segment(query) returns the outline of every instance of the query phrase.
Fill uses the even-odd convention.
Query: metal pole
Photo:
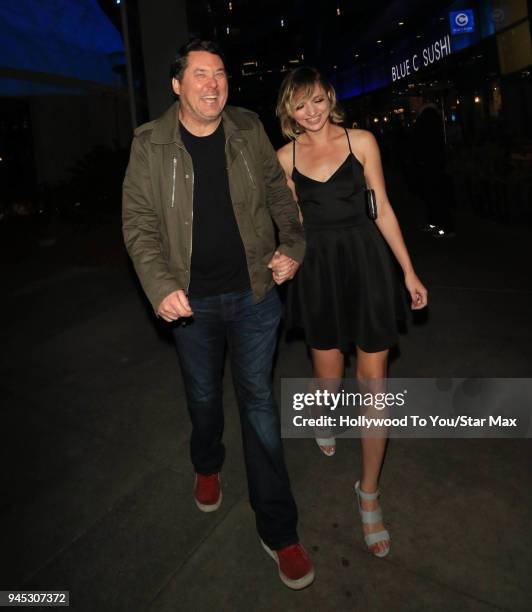
[[[129,37],[129,31],[127,17],[126,0],[122,0],[120,4],[120,10],[122,31],[125,55],[128,92],[132,129],[134,130],[137,126],[137,121],[136,102],[134,86],[130,44]]]

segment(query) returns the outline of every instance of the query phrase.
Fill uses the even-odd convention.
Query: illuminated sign
[[[417,73],[420,69],[425,68],[439,61],[452,53],[451,46],[450,36],[447,35],[433,42],[399,63],[393,65],[391,71],[393,83],[394,82]]]
[[[449,13],[451,34],[457,34],[470,33],[474,32],[474,14],[472,9],[464,9],[459,11],[453,11]]]

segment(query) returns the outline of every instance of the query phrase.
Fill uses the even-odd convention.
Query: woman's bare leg
[[[362,455],[362,473],[359,487],[365,492],[372,493],[378,489],[378,483],[384,457],[387,442],[387,438],[381,435],[381,437],[361,437]],[[357,355],[356,376],[359,381],[385,380],[387,373],[388,350],[374,353],[366,353],[357,347]],[[364,535],[384,530],[384,526],[382,522],[371,524],[363,524]],[[362,509],[370,511],[379,508],[379,500],[367,501],[361,501]],[[389,542],[378,542],[371,547],[374,552],[382,552],[389,547]]]
[[[329,381],[330,384],[326,384],[328,390],[332,392],[336,392],[340,385],[344,372],[344,357],[341,351],[334,349],[323,350],[311,348],[311,354],[313,366],[313,374],[314,378]],[[334,452],[336,446],[320,446],[327,455]]]

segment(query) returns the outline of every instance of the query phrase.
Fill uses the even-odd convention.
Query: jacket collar
[[[177,100],[165,113],[154,122],[154,126],[151,137],[151,142],[155,144],[168,144],[175,143],[180,146],[183,146],[178,120],[179,104]],[[253,125],[251,120],[246,115],[248,114],[235,107],[226,106],[222,114],[225,135],[227,140],[234,135],[237,136],[239,131],[252,129]]]

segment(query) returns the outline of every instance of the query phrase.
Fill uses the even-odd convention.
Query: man
[[[172,328],[178,351],[192,424],[191,457],[196,474],[194,494],[198,509],[207,512],[217,510],[222,500],[220,473],[224,458],[223,434],[222,381],[225,348],[228,344],[234,384],[239,406],[250,501],[263,547],[278,564],[281,579],[288,587],[300,590],[312,582],[314,575],[311,561],[297,539],[297,512],[283,458],[278,411],[273,397],[271,372],[281,305],[274,286],[292,278],[303,258],[305,245],[297,210],[271,145],[257,116],[241,108],[227,107],[228,83],[222,54],[215,43],[195,40],[180,49],[173,66],[172,88],[180,99],[160,118],[136,129],[123,189],[123,229],[126,244],[141,283],[158,316],[169,322],[178,321]],[[276,250],[272,217],[278,229],[280,243]]]

